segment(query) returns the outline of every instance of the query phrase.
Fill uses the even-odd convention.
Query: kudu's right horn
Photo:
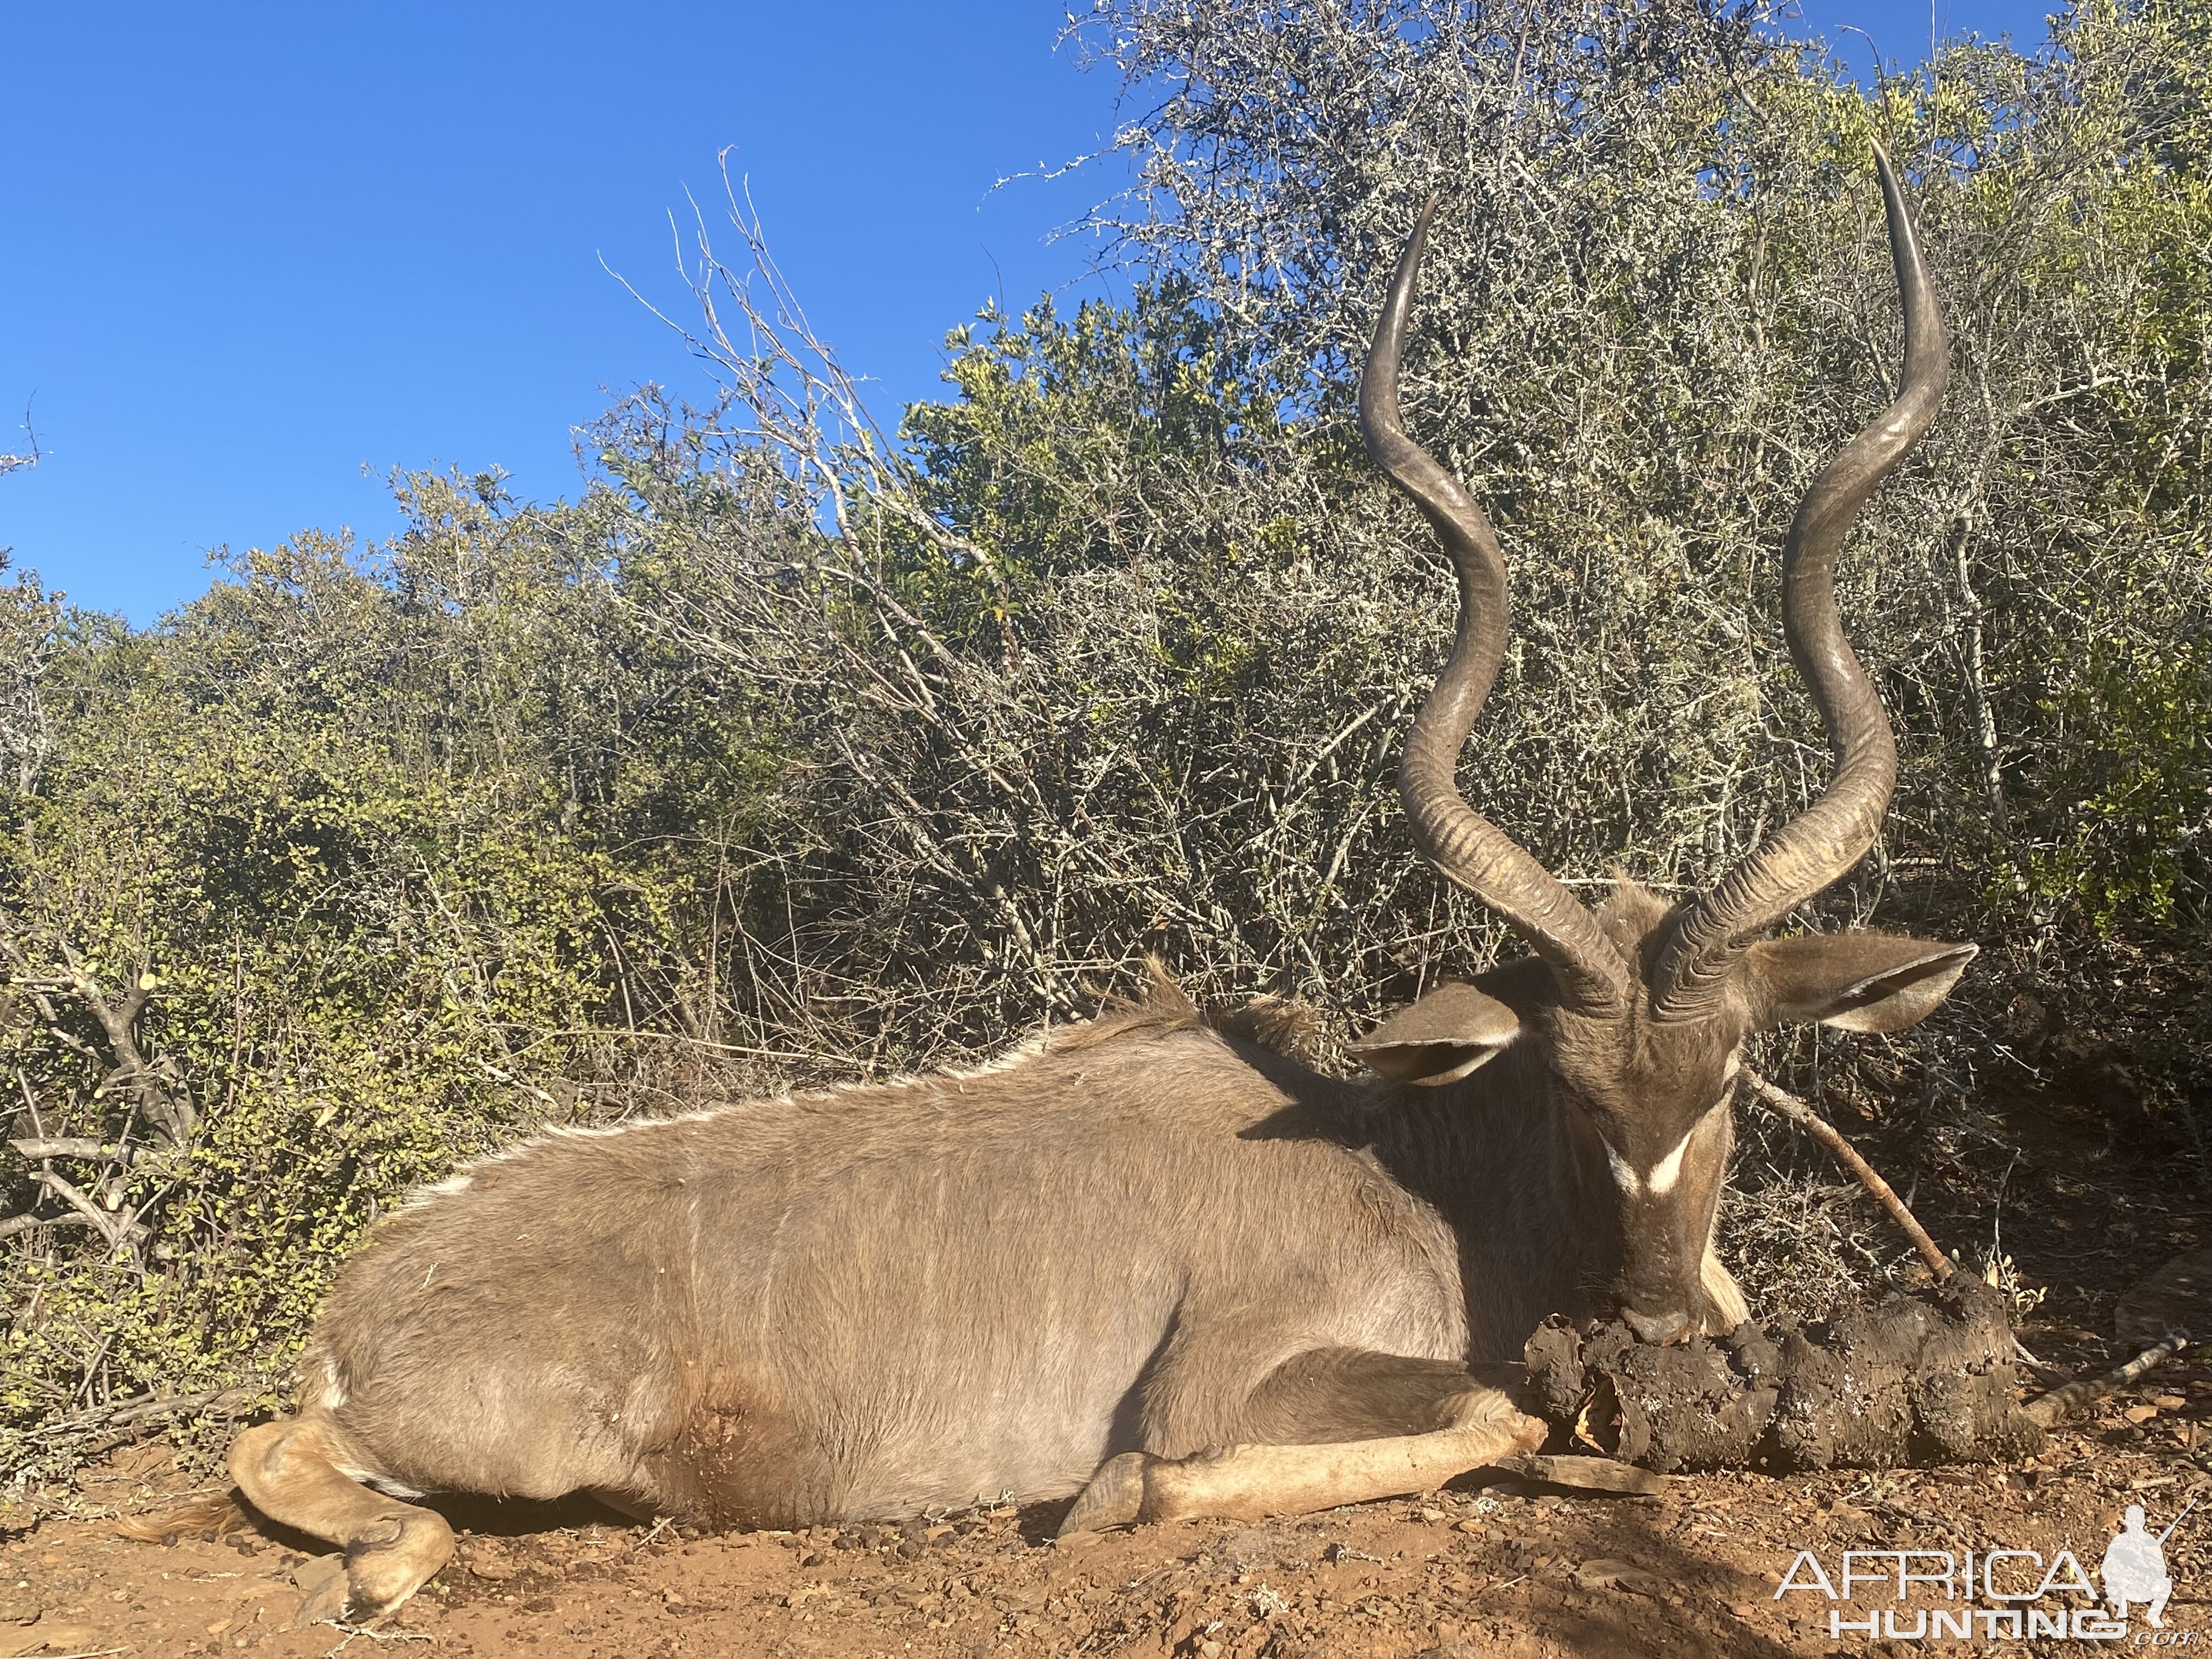
[[[1418,271],[1437,202],[1430,199],[1396,269],[1358,390],[1360,427],[1370,457],[1414,501],[1434,528],[1456,571],[1460,608],[1452,649],[1408,736],[1401,773],[1401,793],[1418,849],[1437,870],[1504,916],[1529,939],[1571,1005],[1591,1012],[1617,1010],[1627,992],[1628,972],[1621,956],[1578,899],[1504,832],[1470,806],[1457,791],[1456,760],[1493,684],[1505,647],[1510,595],[1503,557],[1492,526],[1460,483],[1405,432],[1399,410],[1398,385],[1404,337]]]
[[[1931,282],[1887,156],[1875,147],[1905,316],[1905,360],[1898,398],[1814,479],[1785,543],[1783,583],[1785,639],[1822,713],[1838,763],[1824,794],[1736,866],[1684,915],[1655,967],[1652,1011],[1663,1020],[1692,1018],[1720,1006],[1733,964],[1760,932],[1844,874],[1874,842],[1896,781],[1896,746],[1879,699],[1844,635],[1832,591],[1837,551],[1864,501],[1930,425],[1948,377],[1947,347]],[[1503,661],[1508,617],[1507,574],[1492,526],[1460,483],[1403,430],[1397,398],[1401,358],[1417,274],[1436,204],[1431,198],[1398,264],[1360,382],[1360,426],[1370,456],[1422,509],[1452,559],[1461,599],[1453,649],[1408,734],[1401,791],[1418,848],[1438,870],[1513,922],[1551,968],[1568,1003],[1588,1012],[1618,1009],[1631,978],[1620,954],[1574,895],[1457,793],[1455,763]]]
[[[1799,508],[1784,545],[1783,603],[1785,636],[1794,661],[1813,693],[1837,757],[1834,773],[1822,795],[1739,863],[1683,916],[1656,964],[1651,987],[1653,1012],[1662,1020],[1688,1019],[1714,1011],[1724,1000],[1731,969],[1763,931],[1848,872],[1875,840],[1896,782],[1895,741],[1879,697],[1844,635],[1834,595],[1834,570],[1840,544],[1866,500],[1932,423],[1948,379],[1947,344],[1932,282],[1889,159],[1877,144],[1875,151],[1904,317],[1904,357],[1898,396],[1815,478]]]

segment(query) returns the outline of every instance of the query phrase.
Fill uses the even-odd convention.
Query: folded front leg
[[[1301,1513],[1435,1488],[1460,1474],[1542,1445],[1549,1425],[1520,1410],[1503,1374],[1487,1381],[1461,1365],[1338,1350],[1299,1356],[1269,1377],[1252,1397],[1254,1427],[1289,1427],[1302,1431],[1295,1442],[1233,1444],[1175,1460],[1135,1451],[1109,1459],[1095,1474],[1059,1529],[1067,1534],[1131,1522],[1202,1516],[1245,1519]],[[1380,1418],[1417,1431],[1350,1439],[1329,1437],[1352,1425],[1371,1437]]]

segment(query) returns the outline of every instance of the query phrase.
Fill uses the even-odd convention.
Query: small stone
[[[477,1542],[464,1547],[460,1553],[464,1565],[475,1577],[491,1582],[504,1582],[515,1577],[519,1570],[504,1552],[494,1548],[484,1543]]]
[[[1222,1645],[1218,1640],[1207,1639],[1200,1644],[1198,1650],[1204,1659],[1218,1659],[1224,1650]]]
[[[1663,1582],[1656,1575],[1625,1559],[1601,1559],[1586,1561],[1572,1575],[1577,1586],[1586,1591],[1615,1589],[1656,1598],[1664,1594],[1666,1587]]]
[[[1419,1519],[1424,1522],[1433,1524],[1443,1521],[1446,1518],[1444,1510],[1433,1508],[1423,1508],[1418,1511]]]
[[[1478,1519],[1469,1518],[1456,1522],[1454,1529],[1462,1534],[1479,1534],[1484,1531],[1484,1523]]]

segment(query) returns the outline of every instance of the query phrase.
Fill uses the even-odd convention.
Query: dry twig
[[[1757,1097],[1771,1109],[1809,1133],[1844,1164],[1890,1214],[1915,1246],[1938,1281],[1949,1277],[1956,1267],[1936,1245],[1893,1189],[1841,1135],[1803,1100],[1775,1085],[1758,1073],[1746,1066],[1741,1073]]]
[[[2046,1429],[2082,1407],[2125,1388],[2146,1372],[2181,1352],[2188,1344],[2188,1338],[2176,1335],[2102,1376],[2078,1380],[2051,1391],[2029,1402],[2025,1408],[2028,1415]]]

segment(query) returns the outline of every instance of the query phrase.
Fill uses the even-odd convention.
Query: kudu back
[[[246,1498],[274,1519],[345,1545],[345,1571],[311,1597],[302,1616],[378,1617],[406,1599],[451,1553],[445,1521],[409,1498],[450,1490],[544,1498],[586,1489],[634,1510],[739,1526],[889,1516],[983,1498],[1077,1497],[1068,1528],[1174,1515],[1290,1512],[1421,1488],[1540,1440],[1544,1425],[1516,1410],[1514,1377],[1524,1338],[1551,1311],[1618,1310],[1650,1341],[1730,1328],[1746,1310],[1711,1243],[1730,1145],[1731,1084],[1745,1036],[1784,1020],[1895,1031],[1939,1004],[1973,949],[1863,933],[1767,940],[1765,931],[1852,867],[1877,835],[1897,767],[1887,720],[1839,625],[1832,585],[1838,544],[1861,504],[1932,420],[1947,374],[1942,325],[1916,237],[1887,159],[1877,157],[1907,336],[1902,391],[1816,479],[1789,534],[1783,580],[1786,635],[1837,750],[1826,793],[1695,902],[1668,907],[1628,883],[1594,911],[1458,794],[1454,768],[1497,672],[1506,636],[1506,571],[1492,527],[1460,484],[1403,431],[1396,398],[1401,352],[1431,214],[1425,212],[1393,279],[1360,389],[1369,451],[1428,517],[1459,574],[1456,637],[1406,745],[1403,802],[1424,856],[1518,927],[1535,954],[1424,997],[1355,1048],[1376,1076],[1343,1081],[1205,1018],[1163,977],[1141,1000],[973,1072],[777,1100],[719,1103],[683,1118],[546,1135],[474,1166],[378,1224],[329,1296],[301,1364],[299,1414],[242,1434],[229,1464]]]

